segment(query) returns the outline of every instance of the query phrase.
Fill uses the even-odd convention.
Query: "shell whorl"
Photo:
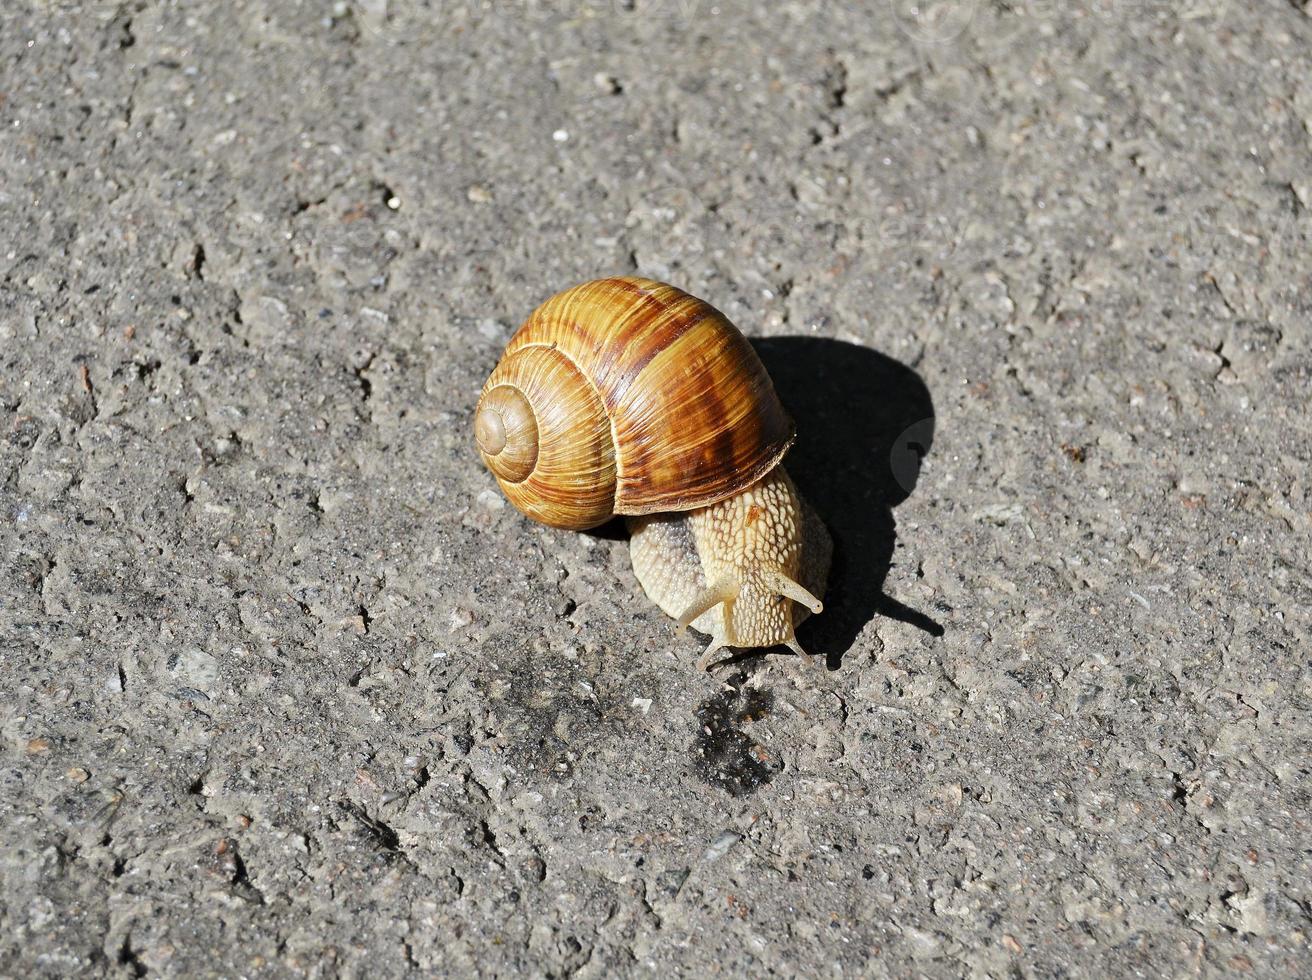
[[[792,442],[794,430],[758,357],[742,334],[716,308],[669,285],[635,277],[619,277],[588,282],[553,296],[535,310],[511,339],[502,358],[485,385],[474,422],[481,455],[512,502],[530,517],[559,528],[586,529],[615,516],[686,510],[719,502],[752,484],[776,465]]]
[[[488,465],[497,476],[513,483],[521,482],[531,474],[537,462],[539,434],[534,410],[521,390],[509,384],[501,384],[486,393],[475,416],[475,437]]]
[[[610,423],[600,397],[570,358],[555,348],[529,344],[503,357],[487,383],[475,419],[475,433],[483,459],[513,503],[528,516],[553,526],[582,529],[606,522],[613,514],[616,478],[615,454]],[[503,432],[505,445],[495,450]]]

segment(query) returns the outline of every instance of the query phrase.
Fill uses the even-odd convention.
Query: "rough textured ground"
[[[1312,972],[1312,672],[1309,668],[1312,530],[1312,21],[1300,2],[1097,0],[847,5],[696,0],[241,2],[6,0],[0,21],[0,973],[8,976],[782,975],[1173,976]],[[830,669],[798,677],[786,656],[746,659],[710,678],[691,669],[701,641],[684,635],[638,591],[622,535],[555,533],[505,507],[472,448],[470,408],[508,333],[548,293],[596,275],[637,270],[706,296],[756,338],[803,433],[788,467],[835,532],[840,557],[826,613],[801,631]]]

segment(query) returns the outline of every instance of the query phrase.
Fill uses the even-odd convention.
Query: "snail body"
[[[528,516],[555,527],[583,530],[622,514],[628,518],[635,574],[650,598],[667,613],[712,637],[700,666],[721,648],[787,645],[804,657],[793,630],[808,613],[820,612],[831,547],[827,533],[780,465],[796,434],[764,368],[745,337],[716,308],[669,285],[635,277],[615,277],[586,283],[553,296],[535,310],[511,339],[483,389],[473,425],[480,453],[509,499]]]

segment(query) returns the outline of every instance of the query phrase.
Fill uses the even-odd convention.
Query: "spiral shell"
[[[757,355],[742,334],[714,307],[667,284],[634,277],[615,277],[582,284],[555,295],[536,309],[513,336],[481,395],[474,426],[480,454],[510,500],[530,517],[556,527],[586,530],[615,516],[687,510],[717,503],[755,483],[778,463],[793,441],[794,427]]]

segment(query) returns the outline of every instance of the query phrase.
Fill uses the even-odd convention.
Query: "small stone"
[[[80,767],[70,767],[65,774],[66,778],[75,783],[81,783],[86,782],[90,775],[88,771]]]
[[[520,871],[525,879],[534,882],[540,882],[544,880],[546,875],[546,864],[539,856],[530,856],[520,861]]]
[[[40,755],[48,753],[51,748],[51,743],[47,738],[41,737],[37,737],[29,740],[26,745],[26,752],[30,755]]]
[[[974,520],[1003,526],[1020,520],[1023,514],[1021,505],[1017,504],[993,503],[979,509],[971,515]]]
[[[554,141],[563,143],[569,139],[569,134],[567,130],[559,129],[553,132],[552,137]]]
[[[509,334],[509,327],[501,321],[491,318],[481,319],[476,328],[479,334],[490,341],[503,342]]]
[[[703,854],[703,862],[713,862],[725,855],[732,846],[743,839],[741,834],[730,831],[725,831],[718,835]]]
[[[193,689],[206,698],[217,689],[220,679],[219,661],[216,657],[197,647],[189,647],[168,660],[167,669],[189,689]]]
[[[492,193],[487,189],[480,185],[471,185],[466,192],[468,200],[473,203],[490,203],[493,199]]]
[[[681,868],[662,872],[657,876],[656,885],[665,895],[671,898],[676,897],[690,874],[689,869]]]
[[[489,488],[482,491],[478,494],[477,499],[478,505],[485,509],[493,512],[502,510],[505,505],[505,498],[497,491]]]
[[[215,845],[210,870],[228,882],[236,881],[240,875],[241,865],[236,842],[233,838],[222,838]]]
[[[940,947],[940,941],[937,935],[931,932],[909,926],[902,929],[903,934],[908,941],[912,958],[916,960],[925,960],[934,958],[939,955]]]

